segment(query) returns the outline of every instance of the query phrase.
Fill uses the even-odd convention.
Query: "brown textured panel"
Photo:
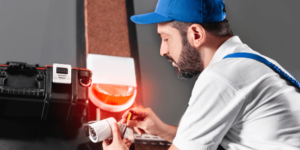
[[[126,10],[125,0],[85,0],[85,13],[86,39],[87,53],[100,54],[106,55],[119,56],[130,57],[130,49],[128,35],[127,19]]]
[[[125,0],[85,0],[85,15],[86,47],[87,53],[99,54],[116,56],[131,57],[129,41],[126,9],[126,5]],[[120,120],[122,115],[125,111],[115,113],[101,110],[100,120],[110,117],[114,117],[118,121]],[[94,120],[95,118],[96,106],[90,105],[89,115],[88,120]]]

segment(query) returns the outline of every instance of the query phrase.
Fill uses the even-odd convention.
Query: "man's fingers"
[[[144,118],[148,116],[148,112],[147,109],[143,108],[142,108],[134,107],[136,108],[132,108],[130,112],[134,113],[132,114],[143,118]]]
[[[142,134],[140,130],[141,129],[139,129],[135,127],[134,126],[134,130],[141,136]]]
[[[129,113],[131,109],[127,110],[122,116],[122,118],[126,120]]]
[[[144,122],[139,120],[130,120],[127,122],[127,126],[134,127],[143,128]]]
[[[131,141],[130,140],[126,138],[127,139],[123,139],[123,140],[125,144],[126,146],[127,144],[128,149],[130,147],[131,143]]]
[[[108,146],[110,144],[109,139],[105,139],[107,140],[104,140],[102,144],[103,148]]]
[[[116,122],[112,124],[112,131],[113,137],[113,141],[117,141],[121,140],[121,136],[119,128],[117,123]]]
[[[126,145],[129,149],[131,145],[131,141],[130,143],[126,143]]]
[[[127,118],[130,112],[132,113],[132,111],[133,113],[136,108],[132,108],[128,110],[122,115],[122,119],[123,118],[127,120]],[[137,113],[137,115],[138,115],[138,114]]]
[[[124,118],[122,118],[120,122],[122,123],[120,124],[125,124],[126,123],[126,119]]]
[[[131,144],[131,141],[130,140],[126,138],[127,139],[123,139],[124,142],[127,147],[129,148]]]
[[[132,119],[139,120],[143,120],[147,117],[143,117],[134,115],[132,118]]]
[[[134,127],[134,129],[140,136],[144,133],[145,133],[143,130],[138,128]]]
[[[123,139],[123,141],[125,144],[131,142],[128,138],[124,138],[126,139]]]
[[[127,117],[129,113],[129,112],[133,113],[133,117],[136,116],[141,117],[139,118],[144,118],[148,116],[148,112],[147,109],[135,107],[135,108],[130,109],[125,112],[122,117],[123,118],[127,119]]]
[[[123,139],[124,143],[128,143],[126,142],[131,141],[127,138],[125,138]]]

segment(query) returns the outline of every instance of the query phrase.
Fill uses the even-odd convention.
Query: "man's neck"
[[[217,37],[210,34],[206,34],[206,39],[204,44],[199,48],[199,52],[202,60],[204,69],[208,66],[213,57],[215,53],[222,44],[230,38],[233,36],[219,37]]]

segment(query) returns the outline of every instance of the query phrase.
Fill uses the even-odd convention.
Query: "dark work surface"
[[[78,150],[82,149],[83,145],[89,142],[89,140],[84,134],[83,129],[83,125],[79,123],[69,122],[70,123],[64,122],[51,122],[31,121],[33,122],[20,121],[6,120],[0,119],[0,149],[3,150],[9,149],[10,150],[26,150],[39,149],[48,150],[52,149],[59,150]]]
[[[39,150],[102,150],[102,143],[93,143],[85,136],[84,131],[84,125],[82,124],[71,122],[43,122],[37,121],[33,122],[19,121],[8,120],[0,119],[0,150],[33,150],[31,149]],[[139,144],[133,144],[130,148],[130,150],[167,150],[170,146],[147,145]]]
[[[84,129],[85,124],[77,122],[67,122],[49,121],[45,122],[39,121],[27,121],[23,118],[8,119],[0,118],[0,150],[31,150],[33,149],[38,150],[42,149],[43,150],[102,150],[102,143],[94,143],[90,142],[89,138],[85,136]],[[169,146],[149,145],[138,144],[130,146],[130,150],[145,150],[149,149],[154,150],[167,150]],[[113,117],[119,120],[124,112],[114,113],[109,112],[101,110],[101,119]],[[90,115],[95,113],[96,106],[90,103],[88,109],[88,121],[92,121],[96,119],[95,115]]]
[[[0,150],[7,150],[5,149],[14,150],[30,150],[34,149],[38,150],[42,149],[43,150],[102,150],[102,143],[97,143],[97,144],[90,142],[89,138],[85,135],[84,128],[86,124],[78,122],[52,121],[43,121],[35,120],[31,119],[32,121],[27,120],[22,117],[18,117],[7,119],[0,117]],[[97,108],[92,104],[90,104],[88,110],[94,110]],[[92,121],[96,119],[89,116],[89,121]],[[15,110],[19,112],[21,111]]]
[[[136,144],[134,145],[135,149],[136,150],[169,150],[167,149],[171,146],[166,146],[152,145],[146,145],[140,144]]]

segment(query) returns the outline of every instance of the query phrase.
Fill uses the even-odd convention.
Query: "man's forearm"
[[[159,135],[160,137],[172,143],[176,135],[176,134],[178,127],[176,126],[169,125],[165,124],[163,132]]]

